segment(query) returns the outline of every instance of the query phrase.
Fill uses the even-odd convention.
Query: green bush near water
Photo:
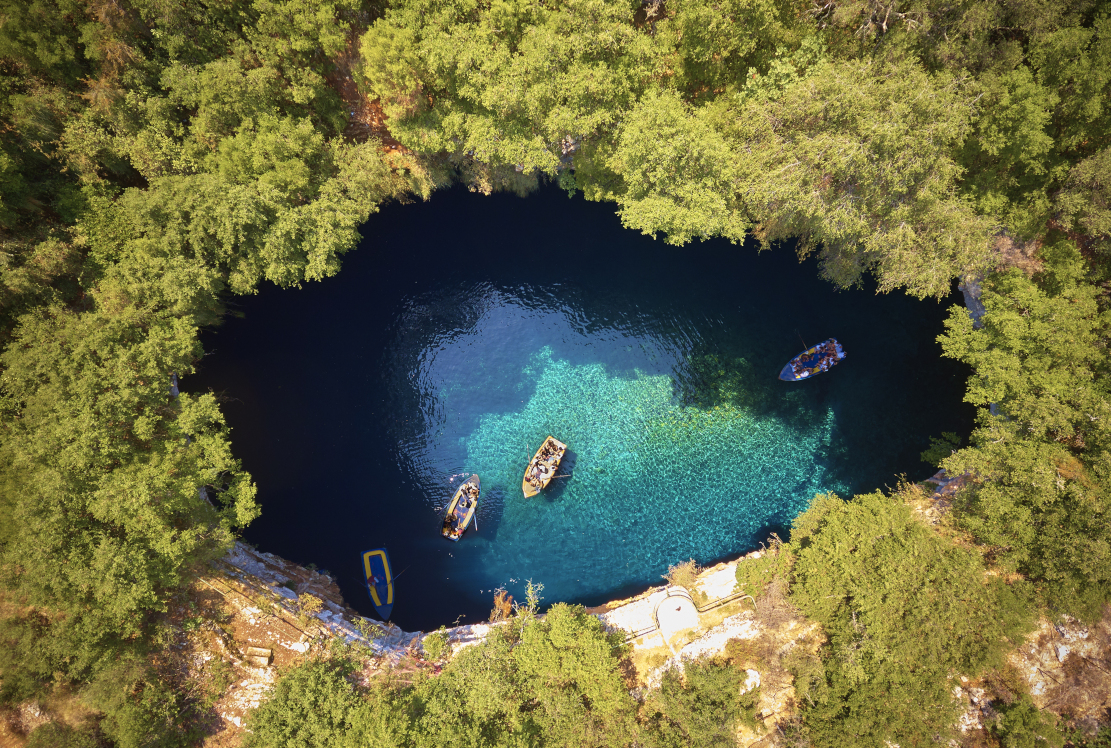
[[[737,564],[736,571],[737,589],[755,597],[761,596],[774,579],[788,579],[793,560],[788,545],[782,543],[778,537],[773,537],[770,547],[765,549],[761,557],[754,559],[745,559]]]
[[[1092,270],[1073,244],[1064,240],[1042,248],[1043,270],[1033,279],[1016,270],[994,276],[985,286],[983,298],[987,311],[982,329],[974,329],[967,315],[952,314],[940,339],[946,355],[974,366],[966,400],[981,408],[970,445],[941,461],[952,476],[967,472],[977,478],[954,502],[958,521],[997,562],[1033,580],[1043,600],[1055,608],[1089,621],[1099,617],[1111,591],[1111,406],[1106,348],[1111,325],[1105,290],[1093,283]]]
[[[450,654],[450,646],[446,635],[442,629],[425,636],[422,642],[422,646],[428,658],[435,661],[443,658],[445,654]]]

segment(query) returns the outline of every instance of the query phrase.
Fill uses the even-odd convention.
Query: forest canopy
[[[135,0],[0,0],[0,585],[15,611],[0,622],[0,700],[15,701],[63,684],[79,684],[117,744],[181,740],[182,706],[145,663],[169,598],[259,514],[255,485],[238,462],[216,397],[179,395],[176,384],[203,356],[198,331],[221,320],[227,299],[270,283],[289,288],[333,275],[361,238],[361,225],[384,201],[425,198],[446,184],[526,193],[544,179],[591,200],[612,202],[624,225],[677,246],[714,237],[796,247],[835,285],[942,298],[960,281],[982,282],[986,314],[976,323],[957,309],[940,341],[945,354],[973,367],[967,399],[982,409],[971,439],[939,456],[948,472],[969,477],[952,513],[971,550],[944,548],[876,496],[818,500],[797,543],[796,597],[844,652],[855,646],[845,609],[825,609],[820,592],[874,596],[878,584],[914,590],[914,569],[897,560],[887,581],[848,574],[866,555],[842,560],[832,590],[805,565],[857,515],[898,529],[907,544],[948,571],[944,584],[963,584],[985,567],[1032,585],[980,590],[968,620],[983,621],[979,656],[962,649],[940,655],[922,681],[900,682],[872,651],[872,680],[830,650],[813,681],[833,743],[848,733],[918,740],[941,721],[886,727],[853,711],[881,686],[908,704],[911,685],[937,695],[943,668],[982,669],[996,644],[1022,628],[1015,604],[1093,619],[1111,595],[1108,337],[1111,236],[1111,13],[1102,2],[698,0],[228,0],[218,3]],[[523,734],[591,729],[593,697],[619,705],[603,717],[619,737],[635,732],[625,701],[607,692],[564,704],[586,723],[522,706],[528,698],[558,708],[558,691],[519,662],[488,685],[505,689],[501,715]],[[700,728],[691,706],[703,698],[676,681],[659,705],[654,740],[687,745]],[[427,692],[461,686],[450,677],[407,693],[400,702],[418,725]],[[592,688],[616,689],[610,655],[584,661],[605,664]],[[556,625],[587,625],[570,613],[537,630],[539,652]],[[327,668],[302,672],[306,688],[331,687]],[[884,629],[891,652],[931,658]],[[730,686],[732,675],[712,669],[688,682]],[[894,549],[872,543],[866,553],[886,560]]]

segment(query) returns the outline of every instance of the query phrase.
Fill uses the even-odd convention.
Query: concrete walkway
[[[660,595],[655,607],[654,615],[658,629],[669,649],[676,654],[671,644],[672,638],[681,631],[696,628],[699,624],[700,620],[698,611],[688,591],[681,587],[669,587]]]

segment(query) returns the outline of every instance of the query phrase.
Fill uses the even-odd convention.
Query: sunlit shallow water
[[[787,523],[816,492],[848,490],[846,485],[828,477],[824,455],[830,444],[834,418],[830,409],[817,409],[805,424],[789,425],[774,417],[756,415],[726,402],[707,409],[682,405],[675,396],[673,379],[666,375],[610,376],[602,364],[575,365],[553,359],[547,347],[533,357],[527,375],[535,378],[535,391],[519,412],[486,416],[466,441],[467,465],[485,475],[489,492],[502,500],[502,514],[496,539],[484,556],[483,566],[497,577],[520,576],[547,580],[548,592],[556,599],[595,595],[645,579],[645,570],[657,571],[685,556],[715,559],[763,541],[766,526]],[[522,445],[538,443],[546,431],[573,445],[574,465],[562,473],[569,476],[541,500],[518,501],[521,464],[527,453]],[[554,560],[560,573],[550,574]]]
[[[258,482],[265,514],[245,536],[264,550],[332,570],[351,604],[372,612],[358,573],[359,551],[385,545],[399,573],[394,621],[411,629],[485,617],[498,586],[520,597],[525,579],[545,584],[544,599],[596,603],[657,582],[668,565],[693,557],[704,564],[749,550],[774,531],[782,532],[817,492],[851,493],[895,483],[898,471],[922,478],[930,469],[916,458],[931,434],[968,428],[970,414],[960,401],[965,371],[939,358],[935,341],[947,306],[862,290],[838,293],[817,278],[814,263],[798,264],[787,248],[770,254],[714,242],[678,250],[621,229],[610,209],[547,190],[526,199],[445,192],[426,204],[390,207],[366,226],[367,239],[337,278],[296,291],[269,290],[237,303],[240,314],[206,340],[211,354],[187,386],[224,392],[236,450]],[[438,538],[439,517],[455,486],[474,471],[483,478],[478,527],[456,544]],[[850,357],[814,381],[786,384],[775,379],[782,364],[804,346],[838,336]],[[538,498],[523,499],[520,476],[530,456],[548,433],[569,444],[561,476]]]

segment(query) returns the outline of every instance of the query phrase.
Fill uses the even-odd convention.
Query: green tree
[[[135,657],[125,657],[118,662],[101,670],[81,692],[82,701],[103,714],[99,724],[100,729],[118,748],[175,748],[191,744],[187,731],[182,728],[181,698],[168,686],[160,681],[148,664]]]
[[[665,4],[661,3],[649,6],[662,16],[654,23],[656,43],[664,49],[672,50],[667,62],[673,71],[669,84],[689,98],[711,97],[723,91],[736,91],[757,71],[763,72],[777,48],[796,46],[798,34],[806,28],[801,21],[804,11],[797,3],[762,0],[729,0],[720,3],[701,0],[681,0]]]
[[[663,675],[658,692],[653,693],[646,707],[649,734],[655,744],[663,748],[690,746],[701,748],[721,747],[730,748],[736,744],[736,730],[740,724],[756,727],[755,706],[759,698],[759,689],[750,689],[742,694],[741,690],[747,676],[746,671],[728,663],[709,659],[684,662],[681,672],[677,667],[669,668]]]
[[[1055,716],[1051,713],[1039,711],[1028,695],[1023,694],[1018,700],[1011,704],[1001,706],[997,723],[991,726],[991,731],[999,738],[1003,748],[1060,748],[1065,744],[1064,736],[1058,731]]]
[[[610,133],[660,65],[650,39],[632,26],[633,5],[595,0],[567,0],[543,5],[524,1],[447,3],[436,0],[414,0],[396,5],[365,34],[361,42],[367,87],[383,101],[394,135],[409,148],[422,153],[444,152],[491,166],[555,175],[567,150],[584,140]]]
[[[987,309],[982,328],[976,330],[962,309],[946,321],[947,333],[939,338],[945,354],[975,367],[965,400],[981,407],[971,444],[941,463],[952,474],[970,473],[976,480],[955,505],[961,524],[1002,563],[1030,577],[1051,604],[1085,617],[1095,616],[1111,591],[1111,534],[1107,521],[1111,498],[1108,493],[1111,401],[1107,388],[1105,343],[1111,316],[1100,308],[1101,289],[1084,281],[1087,266],[1073,245],[1063,241],[1041,249],[1046,269],[1037,283],[1016,270],[994,276],[987,283],[982,299]]]
[[[190,567],[222,553],[230,544],[233,530],[257,516],[253,485],[231,455],[223,420],[211,396],[170,398],[170,372],[188,373],[198,352],[195,327],[162,311],[125,306],[114,314],[104,312],[78,313],[56,308],[23,317],[9,350],[0,356],[4,417],[0,560],[4,584],[36,605],[69,613],[55,628],[73,645],[65,670],[80,676],[115,647],[144,635],[150,614],[163,608],[165,597],[187,577]],[[99,300],[110,306],[116,300],[107,295]]]
[[[653,236],[662,231],[668,243],[682,245],[694,238],[725,237],[735,242],[743,242],[750,225],[744,209],[735,198],[738,176],[730,144],[715,128],[707,110],[692,110],[673,93],[653,92],[643,97],[624,120],[618,145],[608,165],[621,179],[621,190],[611,197],[617,202],[623,225]],[[598,199],[604,195],[596,188],[584,183],[587,198]]]
[[[271,748],[278,745],[287,748],[315,748],[319,746],[342,746],[345,733],[352,729],[352,721],[360,704],[356,691],[347,678],[351,669],[351,662],[338,657],[332,660],[310,659],[283,675],[269,696],[248,718],[248,732],[244,745],[248,748]]]
[[[832,495],[819,495],[793,525],[791,548],[796,557],[791,599],[807,616],[821,623],[830,641],[823,653],[824,682],[809,688],[811,702],[803,712],[811,738],[818,745],[884,745],[886,740],[906,745],[924,745],[952,731],[958,711],[948,678],[957,673],[975,674],[1000,663],[1007,639],[1014,640],[1028,629],[1030,612],[1022,587],[1009,587],[998,577],[987,577],[979,554],[952,544],[912,514],[911,509],[895,498],[875,493],[858,496],[848,503]]]
[[[1084,233],[1095,248],[1105,255],[1111,254],[1111,146],[1078,163],[1071,171],[1064,188],[1058,195],[1056,204],[1061,216],[1063,228]]]
[[[327,660],[311,660],[284,675],[267,701],[250,716],[248,746],[394,746],[410,748],[460,746],[632,746],[638,733],[635,705],[617,667],[624,648],[619,638],[604,632],[599,621],[579,607],[557,604],[542,618],[520,615],[509,625],[494,629],[483,643],[461,650],[436,677],[419,677],[413,685],[391,686],[378,682],[364,689],[356,688],[348,677],[356,665],[349,654],[334,654]]]
[[[991,225],[956,193],[962,170],[952,156],[971,126],[971,99],[960,80],[947,75],[930,75],[913,62],[890,66],[826,62],[786,87],[776,99],[751,101],[727,122],[741,178],[737,191],[757,225],[756,234],[766,242],[798,238],[800,254],[818,253],[823,275],[842,287],[859,283],[865,271],[875,273],[881,292],[901,287],[919,297],[949,294],[951,278],[986,263]]]
[[[518,620],[519,634],[505,628],[496,629],[482,645],[461,650],[439,677],[418,684],[413,697],[419,717],[415,726],[416,746],[446,746],[474,744],[515,745],[530,741],[552,746],[615,746],[628,744],[636,733],[636,707],[617,668],[623,647],[619,638],[605,633],[597,619],[584,613],[581,608],[556,603],[543,618],[524,617]]]

